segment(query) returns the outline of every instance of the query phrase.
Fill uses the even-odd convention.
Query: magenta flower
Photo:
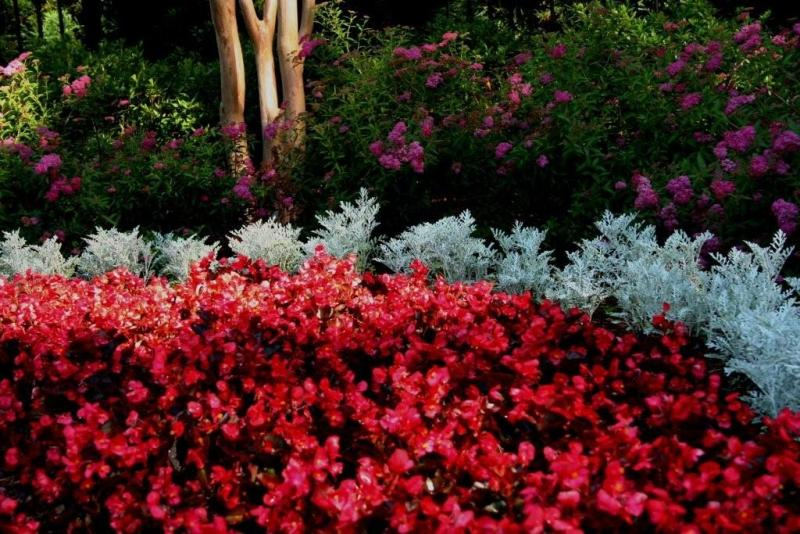
[[[566,91],[556,90],[554,93],[554,102],[557,104],[567,103],[573,100],[573,96],[570,92]]]
[[[392,154],[384,154],[379,157],[379,163],[385,168],[391,170],[398,170],[402,167],[402,163],[399,158]]]
[[[734,182],[728,180],[716,179],[711,182],[710,188],[712,192],[718,201],[722,201],[723,200],[735,192],[736,186]]]
[[[383,142],[378,140],[379,141],[375,141],[369,145],[369,149],[372,154],[377,157],[381,156],[384,152],[384,146]]]
[[[749,172],[750,176],[755,177],[759,177],[764,176],[768,172],[769,168],[769,162],[768,158],[763,155],[755,155],[751,160],[749,167]]]
[[[694,194],[690,177],[684,175],[670,180],[666,185],[666,189],[670,194],[675,204],[682,205],[689,203]]]
[[[394,55],[410,61],[422,59],[422,53],[421,49],[415,46],[409,49],[398,47],[394,49]]]
[[[637,196],[634,202],[634,207],[640,211],[653,208],[657,208],[659,204],[659,198],[656,192],[650,187],[640,187],[637,191]]]
[[[298,58],[303,59],[309,57],[318,46],[322,45],[325,41],[321,39],[309,39],[308,36],[303,36],[301,39],[301,46],[298,52]]]
[[[621,191],[626,189],[628,184],[624,181],[620,180],[621,181],[617,181],[614,185],[614,189],[617,191]]]
[[[670,77],[674,77],[678,75],[686,67],[686,63],[683,59],[679,59],[669,65],[666,69],[666,71]]]
[[[679,224],[677,216],[678,216],[677,208],[674,203],[669,203],[661,209],[658,215],[667,231],[672,232],[677,228]]]
[[[640,174],[636,173],[632,178],[632,182],[637,192],[637,196],[634,202],[634,208],[640,211],[653,208],[658,208],[660,201],[659,197],[652,187],[650,179]]]
[[[512,60],[515,65],[520,66],[526,63],[532,59],[532,52],[523,52],[516,55]]]
[[[702,94],[698,92],[695,92],[686,94],[682,97],[680,103],[680,107],[684,110],[688,110],[699,105],[702,100]]]
[[[779,152],[790,153],[797,152],[800,148],[800,135],[790,130],[785,130],[776,137],[773,142],[773,149]]]
[[[757,21],[751,24],[743,26],[734,36],[734,40],[739,46],[742,51],[749,52],[761,46],[761,40],[760,33],[762,29],[760,22]]]
[[[545,168],[549,165],[549,161],[548,157],[544,154],[540,154],[542,155],[539,155],[536,161],[537,165],[541,168]]]
[[[60,168],[62,164],[62,160],[59,155],[55,154],[45,154],[39,161],[35,166],[34,170],[36,173],[41,175],[46,174],[51,171],[56,171]]]
[[[726,158],[721,161],[720,164],[723,170],[728,173],[735,173],[738,168],[738,164],[733,160]]]
[[[771,205],[771,211],[777,220],[779,228],[788,235],[792,234],[796,229],[798,213],[800,213],[797,205],[791,202],[786,201],[783,199],[778,199]]]
[[[432,116],[426,116],[421,122],[420,126],[423,137],[429,137],[432,135],[434,126],[434,120]]]
[[[506,157],[513,147],[513,144],[509,142],[501,142],[496,146],[495,151],[495,155],[496,159],[502,159]]]
[[[548,85],[554,81],[554,76],[548,72],[544,72],[546,73],[541,74],[539,78],[539,82],[543,85]]]
[[[433,72],[435,73],[430,74],[425,83],[426,87],[434,89],[438,87],[442,83],[444,79],[442,74],[438,72]]]
[[[554,59],[558,59],[562,58],[566,55],[567,51],[567,46],[562,43],[558,43],[552,48],[548,51],[548,55]]]
[[[396,145],[401,145],[405,144],[405,139],[404,135],[407,131],[407,126],[405,122],[399,120],[394,126],[388,135],[388,140]]]
[[[715,72],[722,66],[723,58],[722,54],[715,54],[710,56],[704,65],[704,69],[709,72]]]
[[[726,115],[729,115],[739,108],[743,106],[751,103],[756,100],[756,95],[734,95],[729,99],[727,103],[724,111]]]
[[[748,125],[738,130],[725,132],[724,137],[724,142],[726,146],[738,152],[742,153],[749,149],[756,137],[756,130],[754,125]]]

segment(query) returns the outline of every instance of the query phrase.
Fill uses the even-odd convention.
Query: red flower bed
[[[357,276],[350,264],[319,255],[296,276],[240,258],[213,271],[205,260],[186,284],[173,287],[158,279],[148,285],[121,270],[91,281],[31,275],[0,283],[0,529],[16,531],[185,531],[189,532],[343,530],[539,532],[543,531],[788,532],[800,531],[800,416],[786,412],[757,426],[749,409],[732,394],[721,392],[721,377],[708,371],[703,356],[690,353],[685,328],[655,319],[663,335],[646,339],[601,328],[577,311],[566,313],[550,302],[534,303],[527,297],[491,293],[489,285],[430,284],[421,265],[413,276]]]

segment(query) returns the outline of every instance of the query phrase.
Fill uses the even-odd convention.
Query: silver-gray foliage
[[[282,224],[273,219],[255,222],[245,226],[229,234],[229,245],[234,253],[256,259],[264,259],[267,263],[278,266],[287,271],[293,271],[297,269],[305,257],[303,245],[299,238],[301,230],[293,227],[289,224]]]
[[[568,253],[569,263],[561,270],[554,273],[553,285],[545,292],[548,298],[556,300],[569,307],[575,306],[585,309],[591,316],[600,305],[616,293],[621,283],[620,274],[625,263],[649,254],[657,244],[654,228],[634,223],[635,215],[625,215],[614,217],[610,212],[606,212],[601,220],[596,223],[600,236],[590,240],[583,240],[579,245],[578,250]]]
[[[157,251],[159,273],[181,281],[186,280],[189,274],[191,265],[212,253],[216,254],[219,249],[219,244],[215,242],[208,244],[205,240],[192,236],[186,238],[175,236],[171,233],[165,235],[155,234],[154,245]]]
[[[74,274],[77,258],[71,257],[66,259],[62,254],[56,238],[52,237],[39,245],[30,245],[20,236],[19,229],[12,232],[3,232],[3,239],[0,243],[0,274],[9,275],[22,274],[28,271],[44,274],[70,276]]]
[[[139,234],[138,227],[129,232],[122,232],[116,229],[104,229],[97,227],[95,233],[84,239],[86,246],[78,261],[77,268],[79,273],[87,277],[97,276],[121,267],[145,279],[150,278],[154,273],[154,266],[156,253],[152,246]]]
[[[456,281],[473,282],[487,277],[490,267],[497,261],[492,247],[479,238],[473,237],[476,222],[468,210],[457,217],[447,217],[433,223],[425,223],[412,227],[380,246],[380,256],[376,259],[395,272],[409,272],[411,261],[420,260],[435,274],[442,274],[445,279],[452,282]]]
[[[376,199],[369,197],[368,192],[362,188],[359,197],[355,203],[344,202],[340,204],[340,212],[328,211],[321,215],[317,215],[317,220],[321,228],[312,232],[312,237],[302,246],[308,255],[312,255],[318,245],[322,244],[330,255],[340,259],[354,253],[357,257],[357,266],[359,270],[365,269],[377,243],[377,239],[372,234],[378,225],[376,217],[380,208]]]
[[[492,232],[502,252],[496,263],[494,275],[497,283],[498,290],[514,293],[518,293],[529,290],[536,296],[542,296],[552,282],[552,251],[542,251],[542,246],[546,236],[546,231],[524,227],[517,221],[509,234],[493,228]]]

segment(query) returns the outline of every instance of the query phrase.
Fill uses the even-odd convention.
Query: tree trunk
[[[252,0],[240,0],[244,21],[249,35],[254,44],[258,85],[261,133],[262,139],[262,157],[261,166],[266,167],[271,165],[273,161],[275,145],[275,133],[273,125],[280,115],[281,111],[279,101],[273,49],[278,5],[277,0],[265,0],[263,15],[260,19],[257,14]]]
[[[210,0],[211,15],[215,31],[220,63],[221,96],[220,113],[220,120],[222,127],[244,124],[245,81],[243,57],[236,17],[236,0]],[[246,135],[234,139],[234,148],[231,153],[229,161],[233,175],[238,177],[246,172],[248,153]]]
[[[281,76],[286,120],[291,122],[293,126],[293,138],[290,143],[297,149],[303,146],[305,133],[304,114],[306,110],[303,70],[304,61],[299,55],[301,37],[309,39],[313,28],[313,20],[315,5],[315,0],[302,0],[302,13],[298,21],[298,0],[279,0],[278,17],[278,60]]]

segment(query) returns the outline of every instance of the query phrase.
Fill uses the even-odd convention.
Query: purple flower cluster
[[[57,172],[60,168],[62,164],[62,160],[60,156],[56,154],[45,154],[34,167],[34,171],[38,174],[42,175],[47,174],[50,172]]]
[[[723,200],[734,193],[736,189],[736,184],[732,181],[720,179],[714,179],[711,184],[710,188],[715,197],[719,201]]]
[[[31,52],[24,52],[16,58],[12,60],[5,66],[0,66],[0,75],[7,77],[11,77],[26,70],[24,62],[31,54]]]
[[[752,125],[748,125],[738,130],[725,132],[723,139],[723,142],[726,147],[736,151],[737,152],[742,153],[748,150],[754,141],[756,136],[756,128]]]
[[[681,109],[685,111],[697,106],[701,103],[702,99],[702,94],[698,92],[686,93],[681,99],[680,104]]]
[[[52,182],[50,188],[45,194],[45,200],[52,203],[57,201],[62,196],[69,196],[73,195],[80,190],[82,181],[81,177],[74,177],[69,180],[65,177],[62,176]]]
[[[692,188],[691,179],[687,176],[684,175],[670,180],[667,184],[666,189],[670,194],[674,203],[678,205],[684,205],[689,203],[692,198],[694,193]]]
[[[724,110],[726,115],[730,115],[739,108],[743,106],[751,103],[756,100],[756,95],[732,95],[728,101]]]
[[[771,209],[773,214],[776,218],[780,229],[788,235],[792,234],[796,229],[798,215],[800,212],[797,205],[791,202],[786,201],[781,198],[772,203]]]
[[[408,163],[413,171],[420,174],[424,172],[424,149],[418,141],[408,142],[405,136],[407,132],[407,126],[405,122],[399,121],[392,129],[387,136],[388,146],[383,141],[376,141],[370,144],[370,151],[377,158],[381,166],[387,169],[396,171],[402,168],[403,163]]]
[[[760,22],[756,21],[756,22],[743,26],[734,36],[734,40],[739,46],[742,51],[747,52],[753,51],[761,46],[762,42],[760,32],[761,34],[762,27]]]
[[[635,173],[632,178],[632,183],[637,193],[637,196],[634,202],[635,209],[642,211],[648,209],[654,209],[658,208],[660,201],[658,195],[653,188],[650,179],[638,173]]]
[[[513,144],[509,142],[501,142],[496,146],[495,151],[495,159],[504,159],[513,148]]]
[[[555,90],[554,93],[554,97],[553,102],[556,104],[562,104],[567,103],[573,100],[573,96],[569,91]]]

